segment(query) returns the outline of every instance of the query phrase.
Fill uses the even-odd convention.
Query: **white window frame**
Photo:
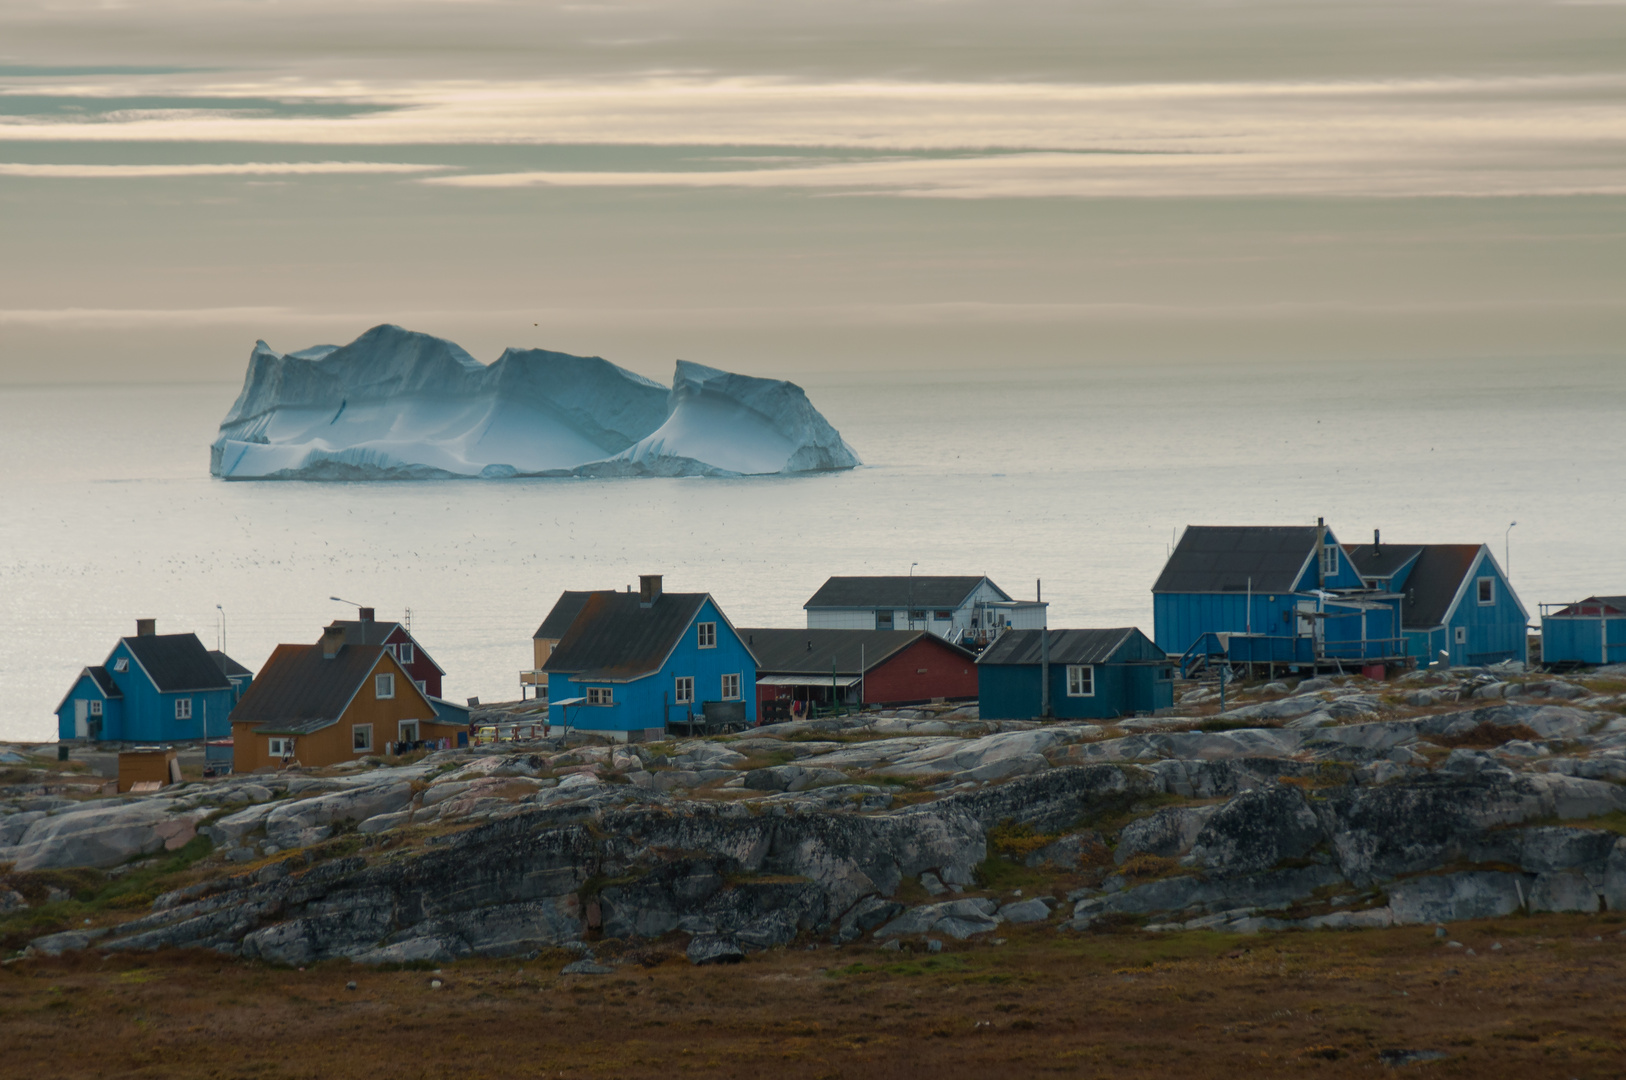
[[[1339,571],[1338,548],[1337,544],[1323,544],[1321,555],[1321,571],[1323,576],[1335,576]]]
[[[694,700],[694,678],[690,676],[679,676],[674,678],[674,704],[680,705],[693,704]]]
[[[1479,606],[1492,606],[1496,603],[1495,578],[1491,576],[1483,576],[1476,579],[1476,599]],[[1482,595],[1488,585],[1488,599]]]
[[[103,715],[103,702],[99,700],[93,699],[88,702],[88,715],[94,717],[99,717]]]
[[[742,674],[738,673],[722,674],[721,681],[721,700],[728,701],[740,700],[741,694]]]
[[[416,719],[398,721],[398,741],[403,743],[421,741],[422,737],[420,721]],[[406,737],[410,726],[411,738]]]
[[[895,616],[892,610],[876,611],[876,629],[895,629]]]
[[[1465,645],[1467,642],[1467,626],[1458,626],[1454,628],[1453,640],[1455,644]]]
[[[374,749],[373,737],[373,727],[372,723],[352,725],[352,752],[368,753]],[[364,735],[364,738],[357,738]]]
[[[129,667],[129,658],[121,657],[114,661],[114,671],[121,673],[127,672]]]
[[[174,702],[174,716],[177,721],[189,720],[193,717],[192,697],[177,697]]]
[[[395,681],[393,673],[377,673],[375,677],[375,685],[374,689],[375,699],[382,700],[394,699],[395,695]]]
[[[268,740],[268,756],[277,759],[292,756],[293,748],[293,738],[283,736],[270,736]]]
[[[1066,665],[1067,697],[1091,697],[1095,696],[1092,665]],[[1088,681],[1088,689],[1083,689],[1083,684]]]
[[[413,663],[415,658],[415,651],[411,643],[400,643],[395,648],[396,657],[399,662],[404,665]]]
[[[412,680],[415,687],[421,692],[427,693],[426,688],[426,682],[423,680]]]
[[[702,622],[697,624],[697,647],[701,649],[713,649],[717,647],[716,622]]]
[[[586,704],[590,706],[610,706],[614,704],[613,693],[613,687],[587,687],[585,690]]]

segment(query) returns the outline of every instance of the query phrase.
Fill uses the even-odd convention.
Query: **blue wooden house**
[[[1445,659],[1450,666],[1473,666],[1527,658],[1529,615],[1486,544],[1444,544],[1400,545],[1384,543],[1375,531],[1373,543],[1346,547],[1346,553],[1367,586],[1375,592],[1392,596],[1399,615],[1407,654],[1421,667]]]
[[[641,575],[639,593],[607,591],[565,595],[561,603],[581,601],[579,609],[543,666],[548,681],[550,723],[626,741],[645,741],[664,737],[670,724],[691,724],[701,715],[733,713],[745,724],[756,719],[756,658],[708,593],[664,593],[660,575]]]
[[[1401,657],[1405,651],[1393,597],[1366,584],[1330,528],[1321,522],[1313,526],[1188,526],[1154,585],[1154,639],[1158,647],[1187,665],[1194,655],[1224,655],[1233,663],[1305,666],[1376,663]]]
[[[82,669],[57,709],[59,738],[119,742],[172,742],[229,736],[231,730],[228,718],[239,696],[228,674],[193,633],[158,635],[153,619],[139,619],[135,637],[122,637],[102,664]]]
[[[1606,596],[1593,595],[1584,600],[1568,604],[1543,604],[1541,614],[1541,661],[1544,666],[1571,667],[1626,663],[1626,595]]]
[[[1012,630],[1001,635],[977,661],[980,715],[984,719],[1105,719],[1137,714],[1150,714],[1173,705],[1173,666],[1163,650],[1137,628]],[[1049,675],[1048,713],[1043,688]]]

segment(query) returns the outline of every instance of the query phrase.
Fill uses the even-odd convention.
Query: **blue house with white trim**
[[[1541,615],[1542,638],[1541,655],[1542,665],[1550,667],[1599,666],[1607,664],[1626,663],[1626,595],[1594,596],[1569,604],[1543,604]]]
[[[1382,543],[1380,533],[1374,532],[1374,543],[1348,546],[1345,552],[1369,589],[1394,596],[1408,654],[1421,667],[1445,659],[1449,666],[1476,666],[1510,660],[1527,661],[1529,614],[1486,544],[1445,544],[1399,545]]]
[[[1173,665],[1162,650],[1136,627],[1098,629],[1008,630],[977,661],[980,716],[984,719],[1107,719],[1143,713],[1150,714],[1173,705]],[[1048,704],[1043,691],[1047,672],[1050,689]]]
[[[229,716],[239,696],[230,676],[193,633],[157,635],[155,619],[138,619],[136,636],[121,638],[102,665],[82,669],[56,711],[60,740],[127,742],[175,742],[230,736]]]
[[[558,603],[580,606],[542,668],[548,679],[549,723],[625,741],[646,741],[664,738],[669,724],[691,723],[708,711],[733,712],[748,724],[756,720],[756,657],[708,593],[664,593],[660,575],[641,575],[639,593],[606,591],[565,594]]]
[[[1313,526],[1187,526],[1153,588],[1155,645],[1171,656],[1224,655],[1232,663],[1314,666],[1335,663],[1360,665],[1392,660],[1405,654],[1393,596],[1368,587],[1329,527],[1320,522]]]

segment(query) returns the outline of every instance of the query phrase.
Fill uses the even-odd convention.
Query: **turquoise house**
[[[229,716],[239,695],[232,679],[193,633],[157,635],[154,619],[139,619],[135,636],[121,638],[102,664],[82,669],[57,709],[59,740],[158,743],[229,737]]]
[[[1393,596],[1403,631],[1407,653],[1420,667],[1443,660],[1450,666],[1477,666],[1510,660],[1527,661],[1530,616],[1486,544],[1444,544],[1400,545],[1383,543],[1376,532],[1373,543],[1346,547],[1346,554],[1370,589]]]
[[[1561,668],[1626,663],[1626,595],[1593,596],[1573,604],[1542,604],[1542,633],[1541,658],[1544,666]]]
[[[671,724],[690,724],[703,715],[732,716],[739,724],[756,722],[756,658],[708,593],[664,593],[660,575],[642,575],[639,593],[606,591],[566,594],[559,603],[581,605],[542,668],[547,677],[550,723],[625,741],[646,741],[664,738]]]
[[[980,716],[984,719],[1107,719],[1139,714],[1150,714],[1173,705],[1173,665],[1161,649],[1136,627],[1100,629],[1010,630],[1001,635],[977,661]],[[1048,703],[1043,692],[1047,675],[1049,682]]]

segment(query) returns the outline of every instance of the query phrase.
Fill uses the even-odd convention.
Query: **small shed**
[[[1137,628],[1007,631],[977,661],[980,715],[984,719],[1032,719],[1046,716],[1045,674],[1048,667],[1048,717],[1059,719],[1106,719],[1170,708],[1173,703],[1173,665],[1163,651]]]
[[[1593,595],[1584,600],[1566,604],[1541,604],[1541,659],[1544,666],[1554,667],[1594,666],[1626,662],[1626,595],[1599,596]]]
[[[122,751],[118,754],[118,772],[117,785],[119,793],[127,793],[136,789],[137,785],[143,785],[143,790],[157,790],[167,785],[181,783],[182,777],[177,752],[171,747],[146,746]]]
[[[739,632],[756,658],[759,707],[795,701],[820,703],[896,705],[938,700],[973,699],[978,690],[974,653],[923,630],[790,629],[786,628],[741,628]]]

